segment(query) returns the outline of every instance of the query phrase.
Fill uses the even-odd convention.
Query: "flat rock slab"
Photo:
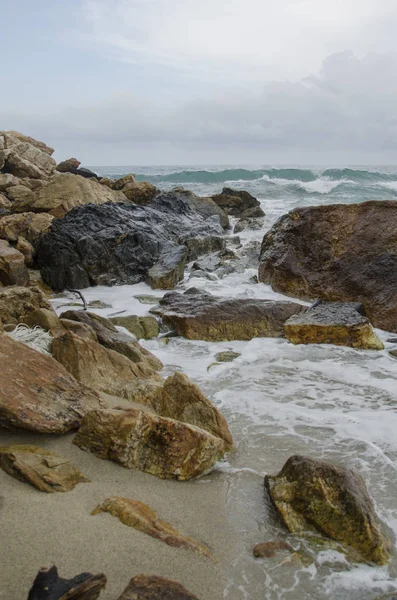
[[[96,600],[106,585],[107,580],[104,574],[93,575],[90,573],[83,573],[71,579],[64,579],[59,577],[57,568],[54,566],[48,569],[41,569],[38,574],[29,593],[28,600]]]
[[[170,580],[164,577],[139,575],[132,579],[118,600],[199,600],[196,596],[190,593],[186,588],[176,581]]]
[[[285,322],[284,328],[287,339],[294,344],[333,344],[363,349],[380,350],[384,349],[384,345],[374,332],[368,319],[362,314],[363,308],[359,303],[324,302],[310,309],[293,316]]]
[[[0,468],[17,479],[31,484],[41,491],[49,493],[56,492],[64,492],[71,491],[78,483],[89,482],[90,480],[84,476],[82,472],[67,459],[59,456],[54,453],[38,447],[29,445],[12,445],[0,447]]]
[[[319,298],[330,301],[360,302],[364,305],[366,314],[374,326],[389,331],[397,332],[397,203],[393,201],[372,201],[356,204],[342,204],[295,209],[277,221],[263,239],[259,271],[259,281],[269,284],[278,292],[307,300]]]
[[[177,331],[179,335],[191,339],[211,341],[236,340],[249,340],[255,337],[284,337],[284,322],[294,314],[301,312],[305,307],[294,302],[216,297],[198,290],[191,289],[183,294],[172,292],[165,295],[160,301],[160,305],[150,311],[162,317],[164,323]]]
[[[20,428],[43,433],[52,433],[61,434],[79,427],[82,418],[88,411],[101,407],[102,403],[97,393],[77,382],[56,360],[12,339],[7,334],[0,334],[0,358],[3,374],[0,389],[0,426],[11,428]]]
[[[128,410],[120,409],[95,410],[86,415],[73,442],[82,449],[90,451],[101,458],[115,461],[130,469],[135,468],[164,479],[188,480],[201,475],[212,468],[225,453],[223,440],[195,426],[133,408]]]
[[[148,506],[140,501],[127,499],[128,498],[110,497],[93,510],[92,515],[98,514],[102,512],[107,512],[116,517],[125,525],[132,527],[173,547],[187,548],[213,560],[212,554],[208,548],[189,537],[183,535],[168,523],[159,519],[156,513]]]
[[[353,549],[361,559],[384,565],[389,559],[390,543],[383,534],[364,480],[358,473],[329,463],[301,456],[293,456],[287,461],[278,475],[265,477],[265,485],[278,513],[291,533],[300,533],[314,531],[318,532]]]

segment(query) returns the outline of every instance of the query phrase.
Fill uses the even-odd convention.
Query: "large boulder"
[[[4,168],[10,173],[19,177],[28,177],[38,179],[47,179],[55,172],[56,162],[50,155],[48,147],[43,144],[16,132],[2,132],[5,143],[5,164]]]
[[[358,204],[321,206],[296,209],[281,218],[264,237],[262,246],[259,271],[259,280],[272,285],[274,290],[293,296],[306,299],[320,298],[345,302],[360,302],[364,305],[366,314],[374,326],[391,331],[397,332],[397,203],[393,201],[372,201]]]
[[[237,217],[242,217],[245,212],[251,209],[255,209],[254,213],[248,213],[244,216],[253,216],[257,217],[264,216],[262,209],[261,210],[259,201],[248,192],[243,190],[237,190],[224,187],[221,194],[213,195],[212,199],[223,211],[229,215]]]
[[[149,206],[139,206],[128,204],[105,204],[101,206],[89,205],[76,208],[66,215],[64,219],[54,221],[49,233],[41,238],[37,250],[37,257],[43,280],[58,292],[66,287],[81,289],[96,284],[133,284],[146,279],[151,268],[158,262],[164,248],[169,249],[188,244],[189,239],[199,240],[198,246],[194,247],[195,252],[202,250],[206,252],[214,237],[217,241],[223,230],[217,217],[205,219],[195,212],[182,197],[177,197],[172,194],[159,194]],[[95,184],[113,193],[108,187]],[[189,260],[191,256],[189,248]]]
[[[137,409],[110,409],[106,410],[94,410],[85,416],[74,441],[81,449],[90,451],[100,458],[112,460],[128,468],[135,468],[164,479],[188,480],[201,475],[210,469],[224,455],[224,444],[222,440],[201,429],[194,426]]]
[[[353,548],[362,559],[384,565],[389,559],[390,544],[383,534],[364,480],[358,473],[329,463],[300,456],[293,456],[287,461],[278,475],[274,476],[266,475],[265,484],[271,499],[282,519],[291,533],[298,533],[314,531],[319,532],[332,539]]]
[[[35,139],[29,136],[27,136],[16,131],[9,130],[3,133],[7,135],[18,141],[24,143],[28,143],[43,152],[50,156],[54,153],[54,149],[48,146],[43,142]]]
[[[26,287],[15,286],[0,289],[0,322],[6,324],[10,323],[15,324],[19,322],[23,322],[26,316],[40,309],[53,310],[50,304],[45,298],[43,294],[38,287]]]
[[[0,426],[10,428],[20,428],[42,433],[51,433],[60,434],[79,427],[82,418],[86,412],[99,408],[102,404],[97,393],[78,383],[56,360],[12,339],[7,334],[0,334],[0,358],[3,375],[0,390]]]
[[[20,200],[16,200],[13,204],[13,211],[18,213],[29,212],[47,212],[56,217],[61,218],[74,207],[86,204],[103,204],[109,202],[125,202],[126,198],[123,193],[114,191],[107,187],[102,185],[93,179],[80,177],[70,173],[59,173],[51,179],[48,184],[44,186],[35,193],[34,197]]]
[[[28,445],[12,445],[10,446],[0,446],[0,468],[12,476],[21,481],[29,483],[41,491],[47,493],[71,491],[77,484],[89,481],[78,468],[73,465],[69,460],[45,449],[36,446]]]
[[[306,311],[292,316],[285,323],[284,328],[287,339],[295,344],[331,344],[349,346],[362,349],[379,350],[384,349],[384,345],[374,332],[368,319],[362,314],[363,310],[361,304],[353,303],[327,302],[318,305]]]
[[[235,340],[249,340],[255,337],[284,337],[284,324],[287,319],[304,309],[302,305],[292,302],[251,299],[229,298],[216,297],[193,288],[182,294],[175,292],[169,292],[161,299],[158,307],[154,308],[152,312],[162,317],[164,323],[186,338],[210,341]]]
[[[40,237],[49,231],[54,216],[44,213],[39,214],[31,212],[27,212],[27,213],[15,214],[5,216],[0,219],[0,238],[8,240],[10,242],[17,242],[19,237],[23,237],[29,242],[33,244],[37,242]]]
[[[174,580],[170,580],[164,577],[141,575],[136,575],[130,582],[118,600],[198,600],[198,598],[187,590],[184,586]]]
[[[24,256],[20,251],[13,247],[5,240],[0,240],[0,285],[7,286],[13,285],[22,286],[28,285],[29,280],[29,274],[25,262]]]
[[[221,224],[224,229],[229,228],[229,219],[227,213],[210,197],[199,197],[192,192],[183,188],[176,188],[171,192],[176,198],[180,197],[184,199],[194,211],[201,215],[205,219],[212,217],[218,217]]]

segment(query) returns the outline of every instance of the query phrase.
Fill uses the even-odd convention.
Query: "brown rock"
[[[40,569],[37,576],[29,593],[28,600],[97,600],[101,592],[105,588],[107,581],[104,574],[94,575],[90,573],[83,573],[69,580],[58,577],[58,569],[54,566],[48,569],[44,568]]]
[[[39,214],[28,212],[27,213],[15,214],[5,216],[0,219],[0,238],[5,239],[11,242],[16,242],[21,236],[29,242],[33,244],[43,235],[49,230],[54,217],[46,213]]]
[[[258,558],[270,558],[275,556],[277,552],[284,550],[291,552],[293,552],[293,548],[289,543],[282,541],[271,541],[269,542],[260,543],[254,546],[253,551],[254,556]]]
[[[25,264],[24,255],[16,249],[11,247],[8,242],[4,240],[0,240],[0,283],[6,286],[13,285],[24,286],[28,284],[29,280],[29,275]]]
[[[167,293],[160,301],[160,305],[150,311],[162,317],[164,323],[186,338],[211,341],[234,340],[249,340],[255,337],[284,337],[284,322],[294,314],[299,312],[305,308],[297,303],[291,302],[249,299],[235,299],[216,297],[193,288],[182,294],[175,292]]]
[[[122,191],[128,199],[136,204],[140,205],[144,205],[149,204],[158,192],[157,188],[153,185],[149,183],[145,182],[130,182],[123,186]],[[113,189],[118,189],[117,187]]]
[[[98,341],[98,339],[94,329],[90,325],[67,319],[61,318],[60,322],[63,328],[72,333],[76,335],[85,339],[93,340],[94,341]]]
[[[183,586],[177,582],[163,577],[139,575],[132,579],[118,600],[199,600],[196,596],[192,594]]]
[[[278,475],[265,477],[265,484],[276,509],[291,533],[298,533],[313,530],[354,549],[365,560],[384,565],[388,561],[390,544],[381,531],[371,498],[368,493],[364,480],[358,473],[324,462],[300,456],[292,456],[286,463]]]
[[[36,351],[21,343],[15,341],[5,334],[0,334],[0,359],[2,367],[2,372],[6,374],[2,379],[2,384],[0,388],[0,426],[11,428],[20,428],[43,433],[52,433],[61,434],[78,427],[85,413],[102,405],[98,395],[93,391],[80,384],[53,358]]]
[[[331,344],[347,346],[363,349],[380,350],[384,349],[384,345],[374,332],[367,318],[358,312],[362,305],[355,303],[349,303],[329,302],[320,304],[308,310],[292,316],[285,323],[284,328],[287,339],[294,344]]]
[[[28,202],[22,201],[16,201],[13,205],[13,210],[18,213],[31,211],[36,213],[47,212],[56,217],[61,218],[69,211],[76,206],[90,203],[97,204],[102,204],[108,202],[125,202],[126,198],[122,192],[115,192],[107,187],[102,185],[93,179],[88,179],[69,173],[60,173],[51,179],[49,183],[38,191],[35,195],[33,200]]]
[[[141,317],[134,315],[127,315],[129,316],[114,317],[108,320],[114,325],[124,327],[138,339],[151,339],[158,336],[160,332],[160,328],[157,319],[154,317]]]
[[[107,512],[116,517],[125,525],[132,527],[173,547],[178,547],[190,549],[205,557],[213,559],[212,554],[207,547],[199,543],[193,539],[182,534],[168,523],[160,520],[155,512],[148,506],[140,501],[127,499],[127,498],[112,497],[107,499],[92,511],[92,516],[103,512]]]
[[[32,245],[24,237],[19,237],[17,242],[16,249],[23,254],[26,267],[31,268],[34,266],[34,249]]]
[[[8,188],[6,193],[8,197],[11,201],[17,201],[24,202],[28,203],[32,201],[34,197],[34,194],[30,188],[24,185],[16,185]]]
[[[240,217],[248,210],[255,208],[255,216],[265,216],[260,206],[259,201],[246,191],[242,190],[236,190],[228,188],[223,188],[222,193],[212,196],[212,200],[223,210],[229,215]]]
[[[38,287],[14,287],[0,289],[0,321],[3,323],[15,323],[22,322],[27,315],[41,308],[52,310],[50,303],[45,298],[43,294]]]
[[[59,318],[53,309],[40,308],[24,316],[19,321],[31,327],[38,326],[47,331],[55,332],[55,331],[64,329],[63,328]]]
[[[170,248],[165,248],[160,256],[158,261],[154,266],[149,269],[146,279],[146,283],[152,287],[152,289],[173,289],[184,277],[184,271],[188,256],[188,249],[183,245]]]
[[[8,133],[4,132],[5,146],[5,164],[7,171],[16,176],[21,177],[26,177],[38,179],[47,179],[54,172],[56,164],[55,160],[50,156],[48,152],[42,150],[39,146],[40,142],[32,143],[36,141],[20,134],[15,135],[15,132]]]
[[[342,204],[295,209],[282,217],[264,237],[262,247],[259,280],[272,285],[276,291],[300,298],[350,302],[360,302],[364,305],[366,314],[375,327],[397,332],[397,204],[393,201],[371,201],[357,204]]]
[[[112,188],[113,190],[113,187],[115,180],[112,179],[107,177],[104,177],[99,180],[99,182],[103,185],[107,185],[105,186]]]
[[[135,183],[135,175],[131,173],[128,174],[116,180],[108,180],[112,182],[112,183],[111,187],[116,190],[123,190],[124,187],[129,184],[134,183]]]
[[[0,468],[12,476],[21,481],[30,483],[39,490],[47,493],[71,491],[79,483],[90,481],[69,460],[59,456],[54,453],[38,447],[29,445],[12,445],[10,446],[0,446]]]
[[[146,379],[159,377],[156,372],[147,361],[134,362],[118,352],[104,347],[97,342],[83,338],[70,332],[56,336],[52,344],[52,355],[59,362],[80,382],[98,391],[132,400],[133,393],[128,386],[137,379]]]
[[[59,172],[70,172],[71,169],[78,169],[81,163],[75,158],[70,158],[66,160],[61,162],[57,165],[56,170]]]
[[[12,204],[4,194],[0,193],[0,215],[3,211],[7,211],[11,208]],[[0,222],[1,224],[1,220]]]
[[[7,189],[12,186],[19,185],[22,181],[18,178],[9,173],[0,173],[0,192],[6,192]],[[1,136],[0,134],[0,138],[1,140]]]
[[[84,419],[74,441],[81,449],[90,451],[100,458],[112,460],[128,468],[135,468],[164,479],[188,480],[199,476],[211,469],[224,453],[224,444],[222,440],[199,428],[137,409],[92,410]]]

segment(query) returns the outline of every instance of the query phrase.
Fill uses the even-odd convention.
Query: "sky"
[[[55,158],[77,157],[85,165],[288,165],[394,165],[397,161],[397,6],[396,0],[73,0],[0,0],[2,58],[1,63],[0,129],[14,129],[42,140],[56,149]]]

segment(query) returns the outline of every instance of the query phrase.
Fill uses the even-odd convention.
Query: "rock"
[[[29,281],[29,274],[25,262],[24,255],[18,250],[10,246],[8,242],[4,240],[0,240],[0,283],[4,286],[8,286],[12,285],[23,286],[27,285]]]
[[[158,296],[150,295],[137,295],[133,297],[135,298],[142,304],[146,304],[153,305],[157,304],[160,298]]]
[[[31,145],[50,156],[54,153],[54,149],[48,146],[43,142],[37,140],[29,136],[27,136],[16,131],[10,131],[12,130],[3,133],[11,137],[16,141],[24,143],[27,143]]]
[[[149,269],[146,280],[146,283],[152,287],[152,289],[173,289],[184,277],[184,271],[188,255],[188,249],[184,246],[174,246],[168,247],[166,246],[161,253],[157,262]]]
[[[129,384],[134,382],[136,378],[144,379],[160,377],[146,359],[136,363],[116,351],[104,347],[97,342],[75,335],[69,331],[56,337],[52,343],[51,351],[54,358],[64,366],[66,370],[81,383],[97,391],[133,400],[133,393],[129,389]]]
[[[37,179],[46,179],[51,176],[55,169],[56,163],[49,153],[41,149],[35,141],[19,134],[16,137],[14,132],[9,133],[4,132],[5,146],[5,169],[10,173],[19,177],[27,177]]]
[[[47,331],[55,332],[55,331],[63,329],[62,324],[59,319],[54,310],[44,308],[40,308],[24,316],[19,321],[31,327],[38,326]]]
[[[33,191],[28,187],[24,185],[16,185],[8,188],[6,193],[8,198],[13,202],[17,201],[24,202],[28,203],[32,201],[34,197]]]
[[[153,184],[146,182],[130,182],[122,187],[122,191],[128,199],[136,204],[141,205],[145,205],[149,204],[158,192],[157,188]],[[113,189],[119,189],[116,188],[113,185]]]
[[[98,181],[100,180],[100,178],[96,173],[91,170],[86,168],[81,167],[77,169],[71,169],[70,172],[76,175],[89,179],[94,179]]]
[[[249,209],[256,208],[255,216],[264,216],[264,214],[260,207],[259,201],[246,191],[240,190],[235,190],[224,187],[222,193],[212,196],[212,200],[229,215],[240,217]]]
[[[363,478],[356,472],[324,462],[300,456],[292,456],[286,463],[278,475],[265,477],[265,484],[271,499],[284,522],[291,533],[299,533],[313,530],[352,548],[365,560],[384,565],[389,560],[389,543],[383,535]]]
[[[69,580],[58,577],[58,569],[54,566],[49,569],[41,568],[38,574],[29,593],[28,600],[97,600],[101,592],[105,588],[107,581],[104,574],[94,575],[90,573],[83,573]]]
[[[253,549],[253,553],[256,558],[270,558],[275,556],[277,552],[284,550],[291,552],[293,552],[293,548],[289,543],[282,541],[271,541],[257,544]]]
[[[246,219],[248,220],[253,219],[258,220],[259,218],[262,223],[263,223],[263,219],[260,219],[260,218],[265,216],[265,214],[259,205],[248,209],[243,212],[240,216],[241,219]]]
[[[135,183],[135,175],[131,173],[129,173],[122,177],[117,179],[118,180],[108,180],[111,181],[111,187],[116,190],[121,190],[127,185],[131,183]]]
[[[364,305],[366,314],[374,326],[397,333],[397,204],[393,201],[371,201],[357,204],[342,204],[295,209],[282,217],[264,237],[262,247],[259,280],[272,285],[276,291],[305,299],[320,298],[324,300],[348,302],[360,302]]]
[[[22,181],[18,178],[9,173],[0,173],[0,192],[6,192],[7,189],[12,186],[19,185]],[[0,138],[1,140],[1,136],[0,134]]]
[[[219,362],[231,362],[240,356],[241,354],[237,352],[231,351],[226,351],[218,353],[215,355],[215,359]]]
[[[194,262],[192,266],[192,270],[197,270],[212,273],[223,264],[219,253],[213,253],[206,256],[201,259]]]
[[[147,350],[141,346],[129,335],[118,331],[114,325],[108,320],[103,317],[87,311],[68,311],[61,314],[61,318],[71,319],[88,325],[94,329],[100,344],[125,356],[134,363],[142,363],[142,367],[145,372],[149,366],[153,370],[161,370],[163,366],[160,360]]]
[[[199,600],[196,596],[190,593],[186,588],[176,581],[170,580],[164,577],[137,575],[131,581],[118,600]]]
[[[331,344],[347,346],[363,349],[378,350],[384,349],[384,345],[374,332],[367,318],[358,312],[360,305],[356,303],[326,302],[293,316],[285,322],[284,328],[287,339],[294,344]]]
[[[146,279],[149,271],[159,260],[164,249],[177,248],[185,244],[189,249],[189,259],[192,259],[188,242],[193,238],[198,240],[196,250],[206,252],[213,242],[223,230],[219,223],[215,223],[212,219],[204,220],[181,198],[168,194],[159,194],[148,207],[125,204],[105,204],[101,206],[88,205],[76,208],[62,219],[53,222],[50,232],[39,241],[37,258],[44,281],[56,291],[61,291],[66,287],[81,289],[92,285],[133,284]],[[97,183],[84,181],[87,185],[96,185],[113,194],[119,193]],[[66,174],[58,177],[74,177]]]
[[[12,206],[12,204],[4,194],[0,193],[0,216],[10,210]],[[1,220],[0,223],[1,225]]]
[[[5,324],[22,322],[27,315],[41,308],[52,310],[50,303],[46,299],[38,287],[18,287],[16,286],[3,289],[0,288],[0,321]]]
[[[397,358],[397,350],[390,350],[389,353],[391,356]]]
[[[3,136],[0,132],[0,170],[3,169],[3,168],[5,164],[5,141],[4,134]]]
[[[107,512],[116,517],[125,525],[131,527],[165,543],[170,546],[190,549],[205,557],[213,559],[212,555],[208,548],[189,537],[183,535],[168,523],[159,519],[156,513],[148,506],[140,501],[117,497],[110,497],[94,509],[91,514],[96,515],[102,512]]]
[[[219,251],[225,251],[226,247],[226,239],[222,237],[212,236],[208,237],[200,236],[185,239],[185,244],[187,247],[189,252],[188,257],[188,261],[194,260],[203,255]]]
[[[223,440],[226,451],[232,449],[233,445],[233,441],[225,418],[215,406],[206,398],[197,385],[190,381],[188,377],[184,374],[176,371],[173,376],[168,377],[165,381],[163,387],[159,388],[157,394],[151,399],[151,404],[157,414],[193,425],[207,431],[213,435]]]
[[[109,319],[113,325],[124,327],[138,339],[151,339],[157,337],[161,331],[157,320],[153,317],[140,317],[133,315],[128,316],[114,317]]]
[[[27,213],[15,214],[5,216],[0,219],[0,238],[8,240],[10,242],[16,242],[21,237],[25,238],[29,243],[34,244],[39,240],[41,236],[48,232],[54,217],[46,213],[39,214],[28,212]]]
[[[64,329],[73,333],[84,339],[89,339],[95,341],[98,339],[94,329],[90,325],[63,318],[61,318],[60,323]]]
[[[47,212],[60,219],[74,207],[86,204],[101,204],[109,202],[125,202],[126,198],[122,192],[115,192],[107,187],[100,184],[96,181],[91,179],[85,179],[69,173],[61,173],[51,179],[47,185],[38,190],[33,199],[21,200],[13,202],[13,211],[18,213],[29,212],[27,211],[38,213]]]
[[[264,226],[264,222],[262,219],[252,218],[248,218],[244,217],[239,219],[234,228],[233,233],[239,233],[246,230],[250,230],[254,231],[258,230],[262,230]]]
[[[181,294],[174,292],[167,293],[160,301],[159,306],[150,311],[160,316],[165,324],[186,338],[210,341],[235,340],[249,340],[255,337],[284,337],[284,322],[292,315],[304,309],[301,305],[293,302],[218,297],[193,289]]]
[[[56,360],[12,339],[7,334],[0,334],[0,358],[3,372],[7,373],[7,377],[3,377],[0,389],[0,426],[10,428],[20,428],[42,433],[50,433],[61,434],[78,427],[82,418],[87,411],[99,408],[102,404],[96,393],[78,383]]]
[[[222,440],[201,429],[191,425],[136,409],[92,410],[85,418],[74,441],[81,449],[90,451],[100,458],[118,462],[127,468],[135,468],[164,479],[188,480],[199,476],[211,469],[224,453],[224,445]]]
[[[24,237],[19,237],[17,242],[16,249],[23,254],[25,264],[27,268],[33,268],[34,264],[34,249],[32,245]]]
[[[0,468],[20,481],[27,482],[31,484],[41,491],[49,493],[56,492],[64,492],[71,491],[77,484],[89,481],[78,468],[73,465],[68,459],[59,456],[54,453],[38,447],[29,445],[13,445],[9,446],[0,446]]]
[[[225,211],[210,197],[198,197],[192,192],[183,188],[175,188],[172,192],[176,197],[180,197],[184,199],[194,211],[201,215],[205,219],[216,217],[218,217],[221,225],[226,230],[229,226],[229,218]]]
[[[75,158],[70,158],[66,160],[59,163],[56,168],[56,171],[65,173],[66,172],[71,172],[71,168],[73,171],[77,170],[81,163]]]

